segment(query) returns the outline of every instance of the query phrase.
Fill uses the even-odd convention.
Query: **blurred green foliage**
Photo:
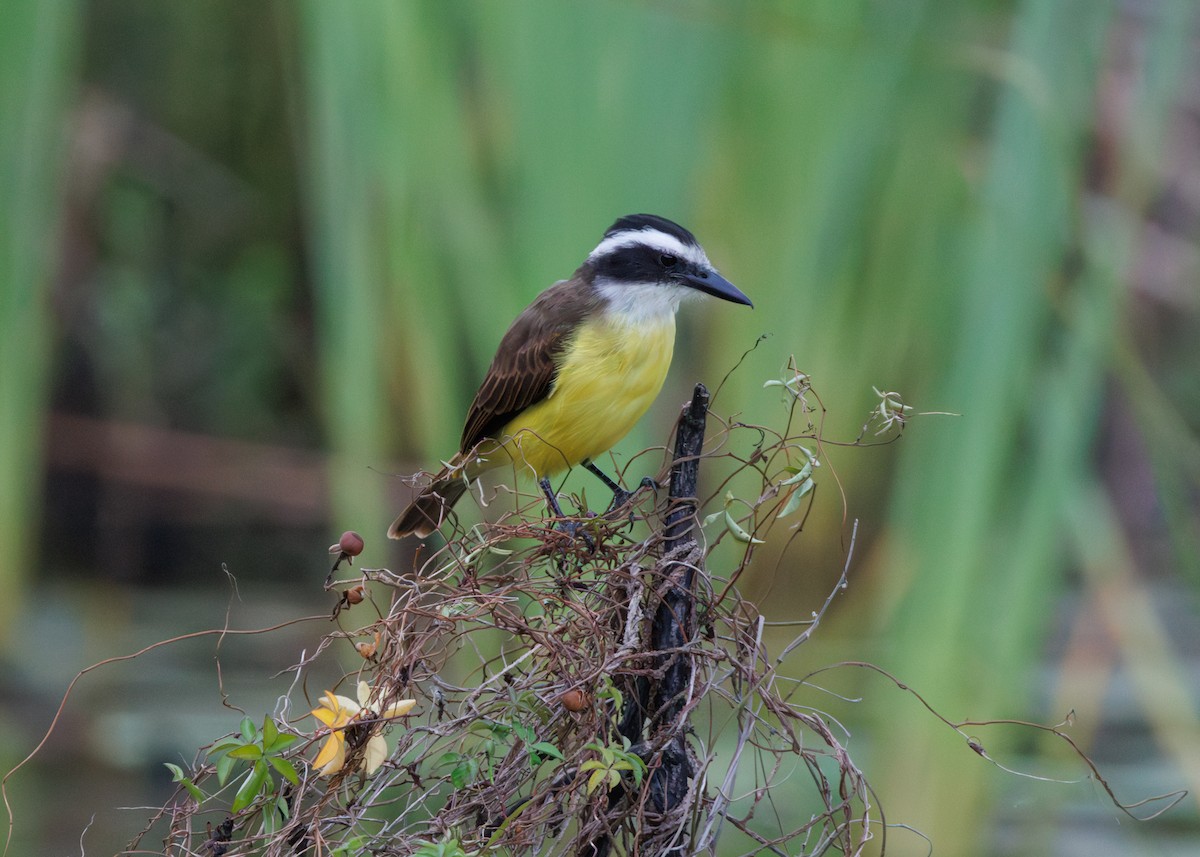
[[[1196,487],[1200,480],[1195,197],[1179,174],[1198,165],[1171,142],[1197,86],[1194,2],[1123,4],[1090,0],[824,2],[554,2],[161,3],[13,1],[6,6],[0,37],[0,566],[12,580],[37,519],[39,455],[47,402],[95,416],[328,451],[332,518],[381,535],[400,493],[385,471],[397,458],[429,467],[454,450],[464,409],[506,324],[541,288],[571,272],[616,215],[656,211],[693,228],[718,266],[756,301],[755,312],[686,307],[674,371],[660,406],[617,451],[625,456],[664,439],[678,403],[698,378],[714,386],[761,333],[770,333],[721,390],[714,409],[752,423],[778,420],[778,396],[762,387],[794,354],[829,407],[828,436],[853,439],[874,399],[870,386],[899,391],[918,409],[963,414],[920,418],[900,444],[876,451],[829,451],[853,516],[864,518],[863,586],[843,608],[838,642],[823,651],[861,656],[863,648],[951,715],[1033,716],[1033,673],[1070,571],[1081,563],[1074,510],[1108,492],[1130,539],[1155,539],[1145,576],[1197,580]],[[877,787],[891,820],[911,822],[932,838],[939,853],[984,853],[995,773],[899,701],[872,726]],[[826,478],[799,558],[771,556],[747,588],[784,615],[804,615],[838,575],[846,533],[836,489]],[[1196,735],[1195,698],[1178,728]],[[1200,769],[1186,762],[1180,776],[1200,786]],[[1180,675],[1168,652],[1163,675]],[[53,370],[43,360],[58,337]],[[1133,445],[1138,460],[1112,458]]]

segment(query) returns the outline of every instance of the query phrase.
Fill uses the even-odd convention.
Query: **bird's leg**
[[[550,509],[557,518],[565,518],[566,516],[558,502],[556,495],[548,478],[542,477],[538,483],[544,495]]]
[[[603,472],[590,459],[582,461],[582,466],[602,481],[613,493],[613,499],[605,514],[607,515],[626,506],[641,490],[649,488],[657,490],[658,484],[650,477],[644,477],[641,481],[638,488],[631,492],[624,489],[618,483]]]
[[[595,551],[595,543],[591,536],[582,530],[579,522],[563,520],[556,524],[555,528],[573,537],[577,536],[582,538],[590,551]],[[563,519],[567,517],[561,508],[551,484],[548,478],[542,477],[538,482],[551,511],[556,517]]]

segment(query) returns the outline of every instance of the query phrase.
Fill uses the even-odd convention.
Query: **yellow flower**
[[[339,771],[344,767],[346,759],[346,730],[361,721],[384,720],[405,715],[416,705],[415,699],[402,700],[380,713],[375,712],[379,700],[373,698],[371,687],[364,681],[360,681],[357,688],[357,701],[326,691],[318,708],[312,711],[312,715],[329,729],[329,735],[312,764],[321,776],[329,776]],[[375,733],[366,740],[361,765],[368,775],[373,774],[387,757],[387,746],[382,734]],[[376,724],[370,724],[363,728],[375,729]]]

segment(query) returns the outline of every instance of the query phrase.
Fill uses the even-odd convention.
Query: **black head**
[[[747,297],[718,273],[691,232],[666,218],[648,214],[634,214],[620,218],[606,231],[603,239],[590,254],[581,271],[591,280],[604,283],[610,287],[658,285],[695,290],[737,303],[752,305]]]
[[[649,230],[654,230],[674,237],[683,244],[699,248],[698,242],[690,231],[668,219],[653,214],[632,214],[619,218],[605,233],[604,237],[608,238],[620,232],[633,232]]]

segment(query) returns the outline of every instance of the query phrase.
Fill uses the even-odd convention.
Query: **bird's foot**
[[[632,491],[625,490],[621,485],[598,468],[589,459],[582,462],[584,467],[600,479],[613,495],[612,501],[603,516],[607,519],[613,519],[617,517],[615,513],[631,505],[634,498],[643,490],[649,488],[657,491],[659,485],[650,477],[644,477],[637,488]],[[635,515],[630,507],[630,523],[635,519]]]
[[[653,478],[646,476],[640,481],[639,486],[632,491],[628,491],[617,485],[612,487],[613,493],[613,500],[604,514],[604,518],[613,518],[620,517],[616,514],[629,505],[629,517],[631,522],[636,519],[632,507],[633,500],[644,490],[649,489],[657,492],[659,486]]]
[[[560,519],[554,526],[555,531],[564,533],[573,539],[581,539],[587,547],[589,553],[594,552],[596,547],[595,539],[586,531],[584,522],[570,519],[563,512],[551,485],[547,478],[541,478],[539,482],[539,486],[543,492],[549,508],[555,517]]]
[[[594,553],[596,548],[596,543],[594,538],[591,534],[587,532],[585,523],[581,521],[571,520],[561,520],[554,525],[554,529],[567,535],[571,538],[583,541],[586,546],[589,553]]]

